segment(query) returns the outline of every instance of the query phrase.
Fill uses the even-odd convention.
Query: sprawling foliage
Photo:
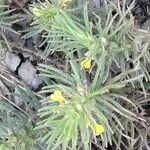
[[[39,147],[36,143],[36,139],[38,136],[38,134],[33,130],[35,125],[35,122],[32,121],[35,120],[35,110],[34,112],[32,108],[33,108],[36,110],[40,108],[42,106],[41,105],[38,101],[38,100],[29,89],[25,90],[19,87],[18,88],[18,94],[14,95],[19,98],[23,101],[26,106],[27,112],[23,109],[17,106],[17,105],[6,98],[1,99],[0,102],[0,145],[0,149],[9,149],[22,149],[20,150],[27,149],[35,149]]]
[[[120,117],[122,115],[123,119],[135,120],[140,119],[134,113],[129,111],[122,106],[121,105],[123,100],[126,105],[130,104],[134,111],[137,112],[136,106],[127,98],[123,96],[118,94],[117,90],[124,87],[128,82],[128,81],[124,79],[126,75],[131,74],[128,72],[134,72],[134,70],[121,74],[110,80],[103,83],[99,81],[102,81],[103,76],[100,76],[99,80],[96,80],[96,76],[93,78],[92,74],[88,74],[83,70],[81,70],[80,66],[75,61],[71,60],[70,63],[71,67],[71,71],[65,73],[51,66],[43,65],[41,64],[39,69],[42,73],[41,74],[43,77],[50,78],[56,81],[52,85],[48,85],[44,87],[42,93],[55,93],[42,100],[43,106],[39,111],[42,121],[38,123],[37,129],[49,129],[49,132],[45,131],[45,135],[42,140],[47,140],[48,149],[58,149],[58,147],[62,146],[62,149],[66,149],[68,145],[73,149],[77,149],[77,143],[81,140],[84,146],[81,148],[85,149],[89,149],[89,142],[95,139],[96,133],[95,125],[100,124],[104,127],[104,131],[101,135],[102,143],[103,148],[107,147],[108,143],[112,144],[112,137],[114,133],[122,135],[126,137],[123,133],[124,127],[121,122]],[[61,91],[61,96],[57,95],[56,91]],[[60,98],[64,96],[64,99]],[[54,97],[55,95],[56,99]]]
[[[96,9],[91,6],[91,1],[69,0],[45,0],[45,2],[36,3],[31,6],[32,16],[31,26],[25,31],[26,33],[22,38],[29,38],[42,33],[43,41],[40,47],[45,47],[45,56],[48,57],[57,54],[65,56],[62,66],[63,70],[58,67],[60,66],[49,64],[39,64],[38,70],[44,82],[44,86],[40,92],[41,102],[28,87],[17,86],[18,93],[14,94],[23,102],[23,107],[15,105],[15,102],[2,95],[0,102],[0,149],[17,149],[21,150],[26,149],[45,149],[49,150],[60,149],[65,150],[69,149],[74,150],[80,149],[85,150],[91,149],[91,144],[98,145],[100,149],[105,150],[109,145],[113,145],[116,150],[126,149],[131,150],[137,149],[137,147],[150,149],[148,141],[149,136],[147,127],[144,116],[143,105],[149,101],[149,93],[148,95],[150,76],[150,52],[149,31],[137,29],[134,25],[134,18],[131,11],[134,6],[134,1],[129,4],[124,0],[120,3],[119,1],[114,3],[109,2],[105,8]],[[10,27],[16,17],[15,15],[9,15],[14,11],[1,8],[0,11],[0,37],[6,29],[11,29]],[[137,100],[132,93],[136,93]]]

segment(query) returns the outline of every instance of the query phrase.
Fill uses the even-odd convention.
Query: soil
[[[4,72],[2,73],[5,77],[8,72],[12,75],[9,75],[8,79],[11,81],[23,82],[31,88],[34,92],[38,92],[38,91],[42,86],[42,82],[38,75],[36,71],[36,65],[41,62],[46,61],[52,64],[56,64],[57,61],[58,66],[62,67],[62,56],[60,59],[60,55],[57,53],[47,57],[46,58],[42,51],[38,50],[39,48],[40,43],[42,42],[42,38],[40,34],[26,40],[22,39],[21,37],[24,33],[20,32],[29,28],[31,19],[30,18],[23,20],[22,20],[16,23],[14,23],[12,27],[14,31],[7,30],[4,32],[7,39],[8,44],[9,42],[9,47],[5,48],[7,49],[7,53],[5,52],[6,57],[2,60],[1,59],[1,63],[5,66],[4,68]],[[135,18],[135,26],[136,26],[141,29],[145,29],[149,30],[150,14],[150,0],[136,0],[135,5],[132,11],[132,13]],[[23,15],[30,14],[30,4],[31,4],[37,1],[35,0],[8,0],[7,3],[8,4],[10,9],[17,9],[12,13],[13,15],[17,14],[21,14]],[[11,87],[11,91],[15,91],[15,90],[10,82],[5,82],[3,81],[5,80],[0,77],[0,86],[2,89],[2,93],[8,93]],[[150,115],[149,106],[145,106],[146,111],[148,114],[148,118]],[[107,149],[112,150],[116,150],[111,146]],[[98,150],[94,144],[93,146],[93,150]],[[16,101],[17,105],[22,105],[17,103],[20,103]],[[126,0],[130,2],[133,0]],[[103,4],[102,2],[101,0],[101,4]],[[44,49],[44,46],[43,48],[40,49]],[[18,18],[20,18],[19,15]]]

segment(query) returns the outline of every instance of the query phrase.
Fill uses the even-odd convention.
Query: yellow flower
[[[80,64],[82,68],[84,68],[88,70],[90,69],[92,65],[91,62],[92,60],[89,58],[87,57],[83,60],[82,60]]]
[[[57,101],[61,103],[62,104],[66,103],[65,102],[65,100],[64,96],[63,96],[61,91],[57,90],[55,91],[54,91],[53,95],[52,93],[50,97],[52,101]]]
[[[41,16],[41,10],[39,8],[35,7],[33,7],[32,10],[33,14],[38,17]]]
[[[99,124],[96,124],[95,127],[95,132],[96,136],[98,136],[102,134],[105,130],[103,125]]]

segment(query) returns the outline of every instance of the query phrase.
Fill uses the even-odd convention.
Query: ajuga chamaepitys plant
[[[41,59],[35,61],[35,64],[42,63],[38,65],[38,71],[45,82],[40,85],[41,87],[35,91],[36,95],[40,94],[41,101],[27,88],[22,88],[19,84],[17,88],[18,92],[15,96],[21,98],[24,106],[17,106],[14,102],[3,96],[0,102],[0,149],[30,149],[39,150],[37,149],[58,150],[90,150],[92,144],[97,145],[103,150],[107,149],[110,145],[117,150],[123,149],[132,150],[137,148],[136,144],[140,141],[145,142],[143,147],[150,148],[147,143],[148,139],[147,128],[140,133],[140,125],[145,127],[144,113],[140,111],[141,105],[133,97],[132,92],[138,95],[142,93],[142,103],[149,101],[147,93],[150,79],[150,54],[149,31],[137,29],[134,25],[135,21],[131,11],[134,6],[134,0],[130,3],[126,4],[126,0],[112,2],[108,2],[107,7],[98,9],[91,8],[90,1],[86,2],[78,0],[45,0],[44,2],[34,3],[30,8],[31,14],[30,27],[26,29],[26,33],[22,38],[29,38],[38,34],[42,35],[43,41],[40,46],[49,61]],[[11,26],[12,20],[17,17],[11,14],[14,10],[0,9],[0,36],[4,36],[4,31]],[[23,55],[17,54],[21,57],[21,62],[17,68],[18,69],[24,61],[32,59],[27,57]],[[63,55],[62,62],[59,66],[59,62],[54,61],[56,54],[58,59]],[[9,42],[6,45],[13,44],[12,52],[16,53],[16,44]],[[34,55],[35,53],[32,38],[30,40]],[[23,49],[26,51],[32,53],[32,50]],[[14,75],[19,76],[17,69]],[[40,93],[36,92],[40,89],[42,89]],[[79,1],[82,5],[78,6]],[[25,42],[24,47],[28,43]],[[62,66],[62,71],[59,67]]]
[[[42,139],[43,141],[47,140],[47,149],[58,149],[60,148],[65,150],[68,146],[73,150],[78,149],[80,145],[82,150],[83,149],[89,150],[90,142],[96,142],[96,137],[101,136],[102,146],[104,149],[107,145],[112,143],[112,138],[114,134],[120,134],[126,137],[123,133],[124,127],[121,122],[120,118],[134,121],[140,119],[132,112],[128,110],[121,105],[122,101],[126,104],[130,104],[134,111],[136,112],[137,110],[136,106],[127,98],[123,96],[118,94],[118,90],[128,84],[128,80],[123,79],[127,75],[131,73],[127,72],[113,78],[109,80],[104,83],[100,82],[102,78],[102,76],[95,81],[96,77],[91,74],[88,74],[85,70],[81,69],[80,64],[72,60],[69,61],[70,70],[66,73],[52,66],[48,65],[40,64],[39,69],[43,78],[50,78],[55,81],[52,85],[48,85],[44,87],[42,93],[46,93],[50,95],[42,100],[43,106],[39,111],[39,113],[41,120],[37,125],[36,129],[42,130],[44,135]],[[131,72],[135,72],[132,69]]]

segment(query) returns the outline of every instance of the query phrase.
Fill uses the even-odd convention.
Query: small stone
[[[36,90],[42,82],[42,81],[39,76],[36,72],[36,70],[32,64],[28,61],[24,62],[26,63],[22,63],[22,64],[18,70],[18,74],[23,81],[31,88],[34,90]]]
[[[42,38],[40,34],[37,34],[32,37],[32,41],[35,46],[36,47],[40,46],[40,45],[42,42]]]
[[[20,57],[10,52],[8,52],[7,51],[6,56],[4,61],[9,69],[14,72],[18,69],[17,68],[19,65],[21,61]]]

